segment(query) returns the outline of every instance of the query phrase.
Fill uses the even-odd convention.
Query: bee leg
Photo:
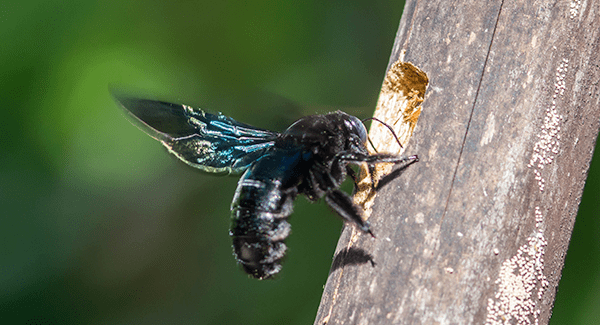
[[[354,164],[367,163],[369,174],[371,178],[371,187],[376,190],[382,187],[381,180],[376,185],[374,178],[375,168],[375,164],[380,163],[393,163],[397,165],[403,163],[407,164],[400,168],[403,170],[412,163],[419,161],[419,157],[415,155],[406,157],[400,157],[396,155],[388,154],[382,154],[366,155],[355,153],[342,152],[334,157],[334,163],[343,162]],[[391,179],[385,176],[386,180],[385,184],[389,183]]]
[[[400,176],[407,168],[409,166],[414,163],[418,161],[418,159],[409,159],[411,160],[407,160],[407,163],[395,169],[390,173],[380,178],[374,189],[377,191],[388,184],[393,180]]]
[[[361,212],[359,208],[355,205],[354,205],[350,196],[339,190],[335,189],[328,192],[325,197],[325,202],[340,215],[343,219],[347,221],[355,224],[363,231],[370,234],[371,236],[375,237],[371,230],[368,221],[363,220],[361,216]]]
[[[379,163],[395,163],[395,164],[415,161],[419,161],[418,156],[415,155],[406,157],[400,157],[396,155],[390,154],[382,154],[366,155],[355,153],[343,152],[336,155],[334,159],[333,163],[343,162],[355,164],[364,163],[371,165]]]

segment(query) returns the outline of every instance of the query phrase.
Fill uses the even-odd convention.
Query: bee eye
[[[349,119],[345,121],[345,123],[350,131],[354,134],[358,136],[360,143],[366,143],[367,139],[367,131],[362,121],[357,118],[353,116],[349,116]]]

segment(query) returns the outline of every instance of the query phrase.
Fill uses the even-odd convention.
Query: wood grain
[[[376,239],[347,226],[342,233],[315,323],[322,324],[547,324],[597,136],[600,118],[600,0],[583,1],[407,1],[388,68],[399,59],[412,63],[426,73],[430,82],[416,128],[406,148],[405,154],[418,154],[420,159],[378,192],[370,219]],[[379,149],[386,143],[375,143]]]

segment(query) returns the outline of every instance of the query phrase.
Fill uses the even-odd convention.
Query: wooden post
[[[600,109],[600,0],[576,1],[421,1],[407,0],[388,68],[399,60],[413,63],[427,74],[429,83],[417,125],[405,148],[407,154],[417,154],[421,159],[377,192],[369,219],[376,239],[347,225],[341,236],[316,319],[316,324],[548,324],[567,249],[599,129]],[[398,114],[398,108],[388,104],[385,112],[380,115]],[[391,142],[385,141],[374,144],[380,151]]]

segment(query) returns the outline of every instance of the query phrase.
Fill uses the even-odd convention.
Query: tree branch
[[[403,141],[407,154],[418,154],[421,159],[376,193],[369,221],[376,239],[347,225],[342,233],[316,319],[315,324],[380,324],[391,323],[414,324],[547,324],[599,129],[600,111],[600,0],[543,2],[410,1],[406,3],[388,69],[398,60],[410,62],[427,73],[430,82],[417,126],[409,142]],[[375,116],[384,116],[389,124],[400,122],[403,111],[394,103],[378,106]],[[394,142],[373,139],[380,153],[389,145],[395,153]],[[397,94],[411,97],[400,89]]]

